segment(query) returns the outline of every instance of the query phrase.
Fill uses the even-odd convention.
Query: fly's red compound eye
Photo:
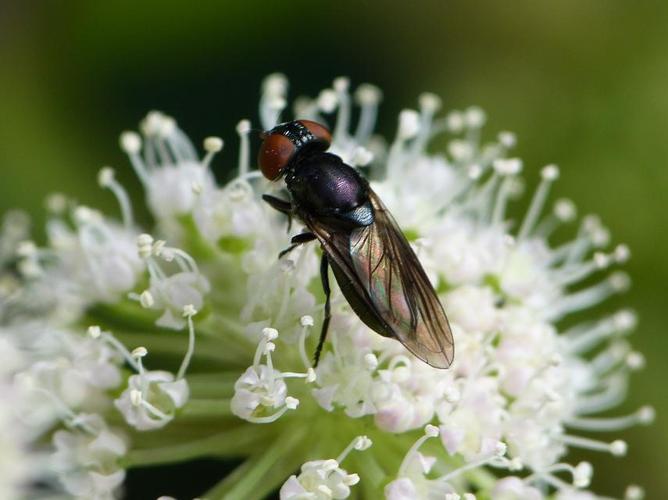
[[[300,120],[297,122],[302,125],[314,136],[316,141],[321,143],[325,150],[330,146],[332,138],[329,130],[324,126],[316,122],[308,120]]]
[[[315,122],[308,120],[299,120],[278,125],[271,130],[264,134],[264,139],[259,151],[258,162],[263,175],[270,180],[277,180],[289,164],[297,155],[315,151],[325,151],[331,143],[331,134],[327,128]]]
[[[297,149],[291,140],[284,135],[270,132],[265,138],[260,148],[258,156],[258,163],[263,174],[267,179],[272,180],[279,178],[282,172],[289,162]]]

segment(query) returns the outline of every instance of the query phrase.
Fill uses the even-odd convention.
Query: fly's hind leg
[[[314,368],[318,365],[322,349],[326,338],[331,317],[331,306],[330,302],[331,292],[328,273],[328,261],[326,253],[323,252],[320,269],[321,279],[325,296],[324,317],[320,337],[314,356]]]

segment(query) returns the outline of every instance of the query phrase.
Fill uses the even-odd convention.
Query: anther
[[[375,354],[371,353],[367,353],[364,357],[364,361],[368,370],[372,371],[375,370],[378,366],[378,359]]]
[[[120,146],[126,153],[131,155],[139,153],[141,149],[142,143],[141,137],[135,132],[130,131],[126,131],[121,134],[120,139]]]
[[[290,410],[294,410],[298,407],[299,403],[299,399],[289,396],[285,398],[285,406]]]
[[[349,78],[341,76],[342,77],[337,77],[333,82],[333,86],[334,90],[340,93],[345,92],[349,89],[350,82]]]
[[[149,290],[145,290],[139,295],[139,299],[140,305],[144,308],[151,308],[155,303],[154,297],[153,296]]]
[[[277,329],[267,327],[262,329],[262,334],[264,338],[267,342],[271,341],[277,338],[279,334]]]
[[[204,144],[203,142],[204,150],[208,153],[216,153],[222,150],[224,145],[224,141],[219,137],[212,136],[204,139]]]
[[[334,111],[338,103],[338,98],[336,92],[330,89],[326,89],[321,91],[317,99],[317,105],[319,109],[325,113],[330,113]]]
[[[554,208],[554,213],[557,218],[561,221],[566,222],[572,221],[576,217],[577,213],[576,206],[571,200],[567,199],[560,199],[555,202]]]
[[[515,146],[516,142],[516,137],[514,133],[507,131],[503,131],[498,134],[498,139],[500,144],[507,148],[511,148]]]
[[[408,109],[400,111],[399,118],[399,127],[398,134],[399,138],[404,140],[412,138],[418,133],[420,121],[419,115],[416,111]]]
[[[114,181],[115,177],[115,173],[112,167],[104,167],[99,170],[98,176],[98,184],[102,187],[109,187]]]
[[[183,307],[182,317],[188,318],[192,317],[196,315],[198,311],[196,309],[193,304],[188,304]]]
[[[419,105],[422,110],[430,113],[434,113],[439,110],[442,104],[440,97],[433,93],[425,92],[420,95],[418,99]]]
[[[94,339],[96,339],[100,337],[102,332],[100,327],[96,325],[92,325],[88,327],[87,332],[90,337]]]
[[[469,107],[465,112],[465,119],[466,125],[470,128],[479,128],[483,126],[486,120],[486,116],[484,112],[481,108],[477,107]]]
[[[140,346],[132,350],[131,354],[134,359],[139,359],[145,357],[148,353],[147,349],[142,346]]]
[[[360,85],[355,92],[355,98],[358,103],[363,106],[374,105],[378,103],[381,99],[382,94],[379,88],[373,85],[364,83]]]
[[[424,429],[425,435],[428,437],[436,437],[440,434],[439,428],[433,425],[429,424],[427,424]]]
[[[493,167],[499,175],[515,175],[521,172],[522,168],[522,161],[518,158],[511,158],[507,159],[498,159],[493,162]]]
[[[141,405],[143,401],[143,397],[142,392],[136,389],[134,389],[130,391],[130,399],[133,406],[137,407]]]
[[[358,436],[354,444],[354,449],[359,451],[363,451],[371,447],[372,445],[372,440],[365,435],[361,435],[363,436]]]

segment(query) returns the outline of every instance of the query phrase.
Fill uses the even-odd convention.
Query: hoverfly
[[[290,246],[279,254],[279,258],[303,243],[318,240],[323,250],[320,272],[326,299],[322,329],[314,360],[317,367],[331,317],[329,271],[330,265],[343,295],[359,318],[370,328],[381,335],[398,340],[417,357],[435,368],[448,368],[453,361],[454,347],[451,329],[439,299],[418,259],[392,216],[366,180],[352,167],[344,163],[340,157],[326,151],[332,142],[329,129],[313,121],[299,120],[280,124],[263,134],[258,160],[263,175],[273,182],[284,177],[290,201],[265,194],[263,198],[271,207],[291,217],[295,216],[303,222],[308,230],[293,237]]]

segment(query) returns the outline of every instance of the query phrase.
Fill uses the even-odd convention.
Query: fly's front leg
[[[286,201],[268,194],[263,194],[262,197],[263,200],[276,210],[288,216],[288,227],[287,231],[290,232],[291,227],[292,223],[293,209],[292,204],[288,201]]]
[[[314,357],[314,369],[318,365],[322,349],[326,338],[331,317],[331,306],[330,302],[331,292],[328,273],[328,261],[326,253],[323,252],[320,269],[321,279],[325,296],[324,317],[320,336]]]
[[[291,245],[287,248],[280,252],[278,257],[279,259],[296,248],[296,247],[308,242],[315,240],[316,236],[312,233],[308,232],[304,232],[296,235],[291,239]]]

